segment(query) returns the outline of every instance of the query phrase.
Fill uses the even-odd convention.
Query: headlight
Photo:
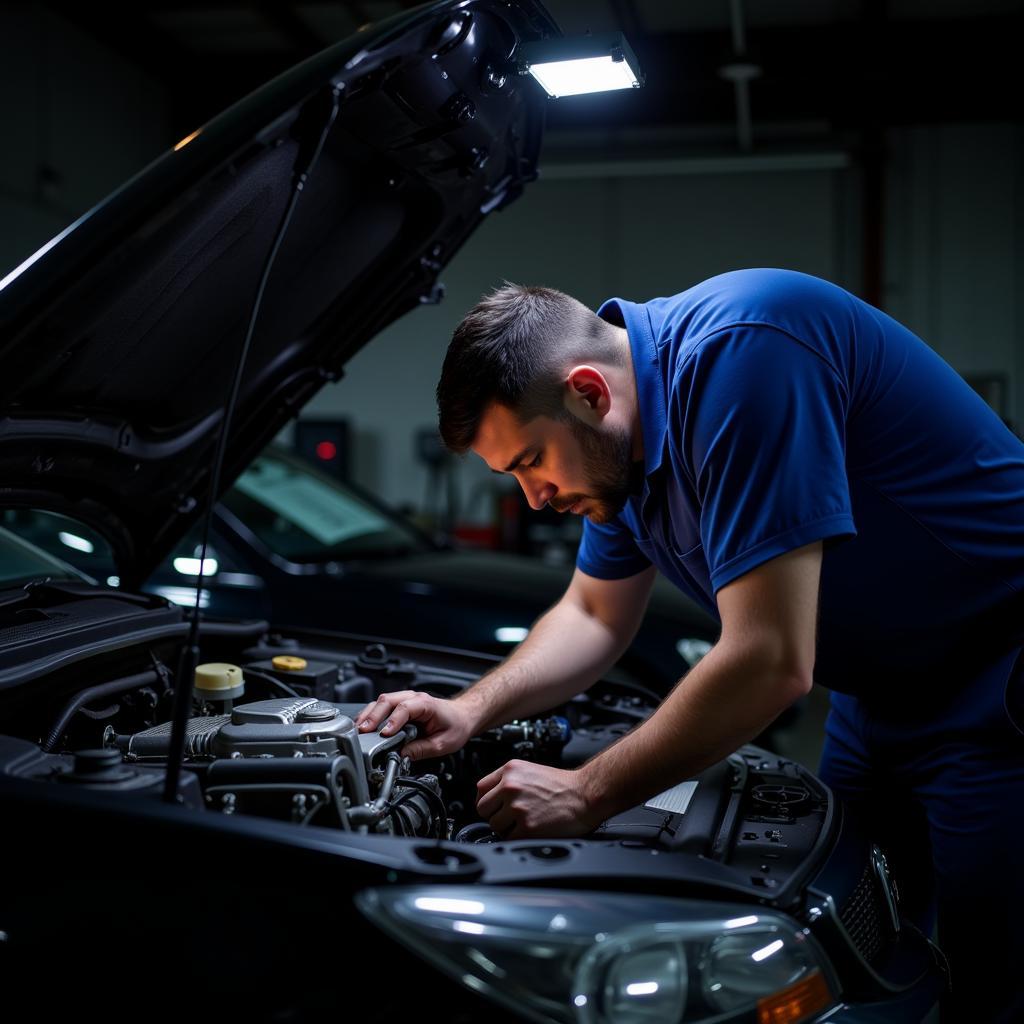
[[[766,1024],[795,1024],[835,1003],[828,962],[814,941],[796,922],[779,913],[746,906],[639,895],[487,887],[408,887],[368,889],[356,895],[358,908],[388,934],[471,989],[535,1020],[574,1024],[693,1024],[704,1021],[757,1020]]]

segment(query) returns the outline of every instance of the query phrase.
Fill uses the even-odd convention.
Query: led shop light
[[[603,35],[550,39],[526,43],[521,46],[517,54],[520,72],[532,74],[551,97],[562,97],[587,93],[640,87],[644,82],[636,57],[621,33]]]

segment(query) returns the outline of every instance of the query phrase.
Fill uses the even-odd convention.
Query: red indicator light
[[[337,447],[333,442],[327,441],[322,441],[317,443],[315,450],[318,458],[323,461],[332,461],[337,455]]]

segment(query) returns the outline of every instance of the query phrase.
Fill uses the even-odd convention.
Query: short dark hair
[[[483,413],[493,401],[510,408],[523,423],[543,414],[557,420],[566,415],[563,403],[563,374],[571,364],[585,359],[621,365],[623,358],[613,327],[571,296],[551,288],[506,283],[478,301],[457,327],[448,348],[436,392],[441,437],[448,448],[460,454],[468,450],[476,436]]]

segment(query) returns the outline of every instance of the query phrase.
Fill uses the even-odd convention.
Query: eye
[[[542,459],[541,453],[539,451],[532,461],[528,463],[528,468],[534,468],[538,467],[541,463]]]

